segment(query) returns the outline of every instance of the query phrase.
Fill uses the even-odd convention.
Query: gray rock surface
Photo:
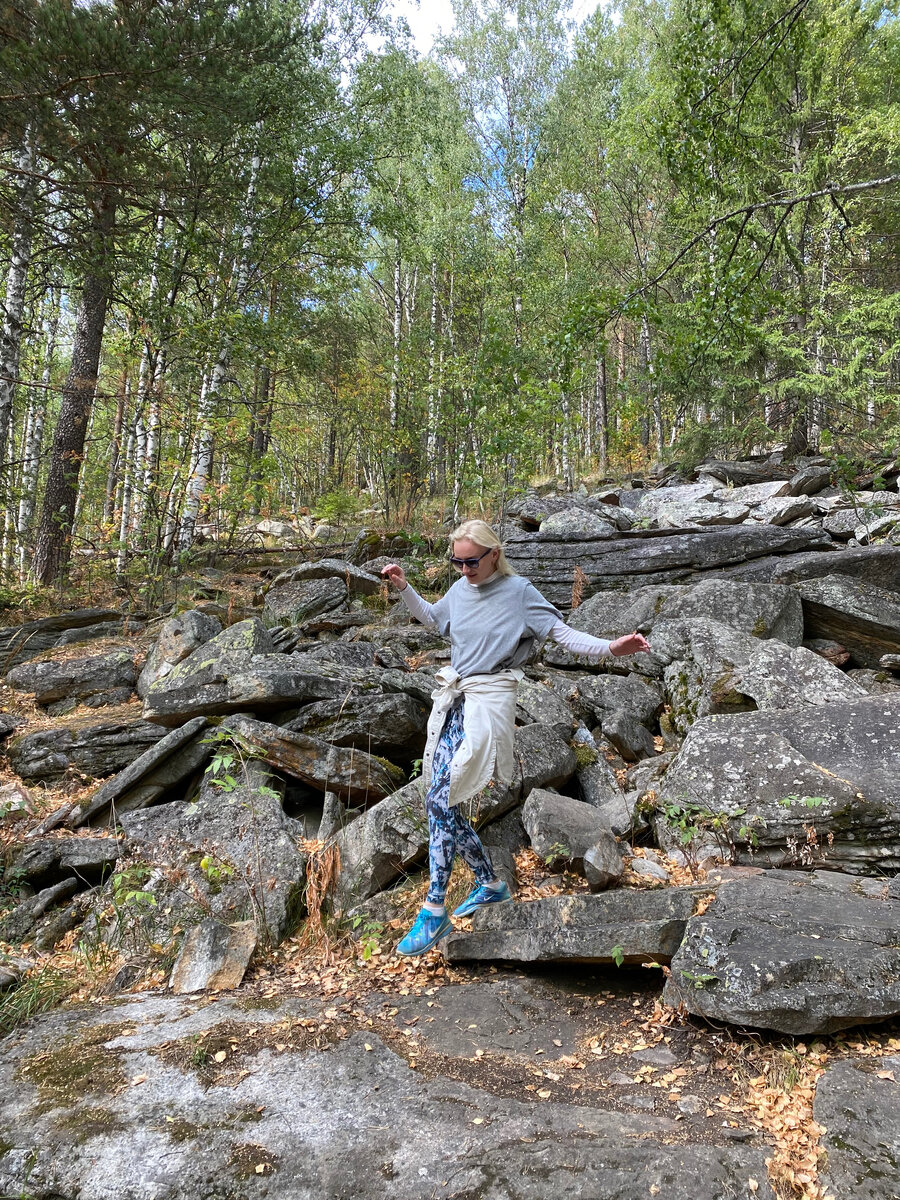
[[[590,541],[591,540],[613,538],[618,536],[616,524],[584,509],[571,508],[559,511],[547,517],[541,524],[538,536],[540,540]]]
[[[285,583],[327,579],[336,579],[342,581],[349,592],[355,595],[378,595],[384,583],[378,575],[374,575],[345,560],[330,558],[324,558],[316,562],[304,563],[289,567],[275,578],[269,588],[268,593]]]
[[[759,642],[745,664],[738,669],[734,678],[734,689],[754,700],[759,710],[786,709],[806,704],[828,704],[863,696],[868,692],[861,684],[815,653],[802,647],[790,647],[773,639]]]
[[[678,948],[700,893],[693,888],[668,888],[656,890],[622,889],[597,895],[574,894],[482,910],[474,917],[472,933],[451,933],[442,945],[448,961],[587,962],[611,964],[620,959],[626,963],[668,962]]]
[[[859,666],[877,667],[882,656],[887,653],[900,653],[900,594],[866,582],[851,580],[842,575],[832,575],[796,584],[803,601],[806,636],[836,639],[847,648]]]
[[[222,632],[222,626],[217,618],[195,610],[190,610],[163,622],[156,641],[139,676],[136,689],[142,700],[153,683],[169,674],[174,666]]]
[[[727,840],[738,861],[750,865],[791,866],[826,862],[832,868],[854,872],[900,870],[900,745],[895,733],[900,724],[900,697],[895,694],[790,710],[707,717],[695,724],[659,786],[659,805],[675,805],[689,814],[720,814],[727,818]],[[654,822],[659,845],[666,849],[680,846],[681,834],[659,815]]]
[[[246,921],[227,926],[211,918],[207,918],[189,930],[183,941],[170,978],[171,991],[176,995],[206,990],[216,991],[231,990],[239,987],[257,944],[257,934],[255,921]]]
[[[105,622],[115,623],[121,621],[121,613],[114,609],[93,608],[66,612],[0,629],[0,671],[6,673],[18,664],[33,658],[38,654],[57,645],[63,632]]]
[[[227,791],[216,786],[211,776],[205,779],[195,800],[189,804],[175,802],[121,816],[128,852],[135,861],[147,864],[150,873],[140,887],[154,897],[156,904],[135,912],[144,937],[166,944],[176,928],[193,926],[209,915],[227,925],[253,919],[260,941],[277,943],[293,931],[301,915],[307,858],[295,845],[281,805],[279,781],[265,764],[250,759],[241,768],[235,767],[237,786]]]
[[[625,866],[616,837],[607,829],[585,853],[583,859],[583,871],[592,893],[604,891],[619,884],[624,872]]]
[[[196,717],[181,727],[165,735],[117,775],[102,784],[79,810],[70,824],[76,826],[89,824],[107,816],[111,806],[121,812],[147,806],[168,790],[195,773],[211,754],[211,747],[202,743],[202,735],[208,726],[205,717]]]
[[[407,763],[421,756],[424,749],[428,710],[423,703],[407,695],[396,694],[369,694],[319,702],[304,706],[298,715],[285,727],[290,730],[309,734],[337,746],[354,747],[391,760]]]
[[[654,537],[626,536],[606,541],[575,542],[540,540],[528,533],[511,533],[505,543],[507,557],[517,571],[527,576],[552,603],[564,608],[570,607],[575,564],[581,566],[592,590],[620,590],[644,585],[693,581],[703,572],[772,554],[789,554],[825,543],[828,535],[817,529],[793,529],[773,526],[744,524]]]
[[[282,771],[323,792],[331,791],[357,805],[377,803],[403,783],[405,776],[397,767],[363,751],[334,746],[322,740],[236,713],[221,726],[233,731],[255,748],[255,752],[265,761]]]
[[[900,1057],[888,1056],[844,1061],[830,1065],[817,1084],[813,1112],[814,1120],[825,1128],[820,1143],[827,1153],[819,1172],[819,1181],[824,1193],[856,1200],[895,1200],[898,1185],[897,1164],[900,1159]]]
[[[302,625],[308,620],[321,614],[339,609],[346,603],[348,596],[347,585],[340,578],[310,578],[273,585],[265,595],[264,612],[271,622],[289,625]]]
[[[37,704],[48,705],[61,700],[79,700],[124,687],[126,700],[137,680],[136,660],[137,652],[133,649],[116,649],[86,654],[82,657],[70,657],[21,663],[7,674],[6,681],[13,688],[34,694]]]
[[[900,1014],[900,902],[889,898],[884,881],[862,880],[832,872],[768,872],[751,879],[723,882],[707,912],[689,920],[684,940],[673,960],[663,996],[670,1004],[682,1003],[695,1015],[736,1025],[761,1027],[795,1035],[824,1034]]]
[[[12,769],[26,781],[55,782],[74,770],[94,779],[117,773],[132,762],[164,736],[166,732],[158,726],[142,720],[135,711],[127,714],[99,719],[93,716],[65,719],[57,722],[50,728],[24,734],[9,743],[7,751]]]
[[[834,574],[845,575],[891,590],[900,591],[900,546],[879,545],[865,548],[837,548],[780,556],[771,556],[713,573],[718,576],[740,581],[790,584],[806,579],[815,579]],[[779,633],[772,633],[784,640],[789,640]]]
[[[543,861],[552,867],[567,865],[579,871],[583,868],[585,852],[597,843],[604,833],[610,833],[598,809],[584,802],[540,788],[534,788],[523,803],[522,820],[534,850]]]
[[[395,1040],[396,1049],[348,1016],[327,1017],[311,1002],[283,1001],[274,1009],[244,1010],[234,998],[218,998],[202,1006],[188,997],[145,996],[109,1007],[74,1010],[43,1017],[5,1043],[0,1058],[0,1193],[99,1200],[145,1200],[151,1193],[155,1200],[229,1200],[257,1195],[273,1200],[430,1200],[452,1196],[496,1200],[547,1200],[548,1196],[579,1195],[597,1200],[645,1200],[653,1187],[664,1200],[714,1200],[748,1194],[748,1180],[757,1180],[756,1200],[774,1200],[764,1162],[766,1147],[677,1137],[684,1126],[669,1116],[611,1111],[600,1104],[573,1103],[562,1088],[549,1102],[521,1089],[498,1089],[464,1073],[472,1057],[458,1052],[442,1074],[410,1069],[406,1037]],[[190,1062],[197,1046],[226,1056],[199,1068]],[[505,1030],[516,1020],[508,1001],[498,1014]],[[542,1006],[524,993],[517,999],[532,1014]],[[322,1030],[318,1044],[301,1020]]]

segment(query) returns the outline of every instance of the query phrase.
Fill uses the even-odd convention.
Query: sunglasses
[[[450,557],[449,562],[455,569],[462,571],[465,567],[475,571],[482,559],[490,553],[492,548],[488,547],[483,554],[477,557],[464,558]]]

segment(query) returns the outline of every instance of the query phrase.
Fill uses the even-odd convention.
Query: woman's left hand
[[[617,657],[625,656],[640,652],[650,652],[650,646],[645,637],[639,633],[635,632],[624,636],[610,643],[610,652]]]

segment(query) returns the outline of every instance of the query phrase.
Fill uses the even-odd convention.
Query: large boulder
[[[485,909],[476,914],[471,933],[451,933],[441,945],[448,961],[586,962],[609,965],[614,963],[669,962],[681,943],[688,919],[695,910],[701,891],[689,888],[669,888],[652,890],[625,889],[594,895],[579,894],[551,897],[527,903]]]
[[[115,814],[149,806],[169,791],[193,777],[210,756],[212,747],[204,736],[208,724],[204,717],[197,717],[163,737],[119,773],[101,785],[88,800],[78,808],[69,823],[76,826],[115,820]]]
[[[319,578],[285,582],[272,587],[265,596],[264,611],[271,622],[289,625],[302,625],[308,620],[321,614],[334,611],[344,606],[348,597],[347,587],[343,580],[336,578]]]
[[[133,906],[127,917],[133,917],[147,940],[163,942],[175,935],[175,930],[197,924],[208,915],[226,923],[254,920],[260,941],[276,944],[292,931],[301,915],[305,882],[306,856],[295,846],[281,803],[279,780],[265,764],[251,759],[235,770],[235,786],[217,787],[215,778],[207,776],[192,803],[175,802],[121,816],[129,858],[143,867],[138,887],[154,900]]]
[[[680,848],[687,830],[694,830],[693,840],[700,845],[715,828],[739,863],[784,866],[824,863],[836,869],[861,873],[900,869],[900,697],[895,693],[824,705],[729,716],[710,716],[695,723],[658,787],[659,814],[655,821],[656,836],[663,848]]]
[[[830,575],[819,579],[804,581],[797,584],[802,600],[807,637],[829,638],[838,641],[847,648],[858,665],[865,667],[877,667],[883,654],[900,652],[900,594],[863,581],[849,579],[843,575]]]
[[[742,524],[683,533],[648,536],[623,535],[620,539],[588,541],[542,540],[526,532],[508,534],[505,544],[507,557],[514,567],[529,578],[552,603],[564,608],[571,606],[575,566],[581,567],[590,591],[619,590],[660,583],[675,583],[692,581],[705,571],[745,562],[764,555],[792,553],[827,543],[830,539],[818,529],[796,529],[756,524]]]
[[[0,629],[0,670],[7,672],[19,663],[32,659],[40,653],[58,645],[64,632],[98,624],[108,624],[111,630],[116,629],[122,620],[122,614],[114,609],[91,608],[66,612]]]
[[[323,792],[330,791],[356,805],[374,805],[397,789],[404,781],[404,774],[395,766],[363,751],[335,746],[321,739],[295,732],[240,714],[234,714],[220,727],[236,734],[252,746],[255,754],[268,763],[282,771]]]
[[[823,1129],[820,1145],[826,1152],[819,1169],[819,1182],[824,1194],[861,1200],[894,1200],[897,1194],[897,1164],[900,1159],[900,1056],[850,1059],[832,1063],[817,1083],[813,1111],[814,1119]]]
[[[545,519],[541,524],[538,536],[541,540],[586,541],[618,537],[618,531],[614,523],[584,509],[578,508],[570,508],[555,513]]]
[[[12,769],[26,781],[53,783],[71,774],[78,773],[93,778],[101,778],[121,771],[165,735],[165,731],[157,725],[142,720],[136,712],[126,712],[99,719],[95,717],[70,718],[55,722],[52,727],[25,734],[9,742],[7,752]]]
[[[143,700],[153,683],[169,674],[173,668],[200,647],[222,632],[221,622],[214,616],[195,610],[191,610],[170,618],[163,622],[156,641],[148,656],[137,682],[137,693]]]
[[[707,912],[690,919],[683,942],[673,960],[664,995],[668,1004],[683,1004],[691,1013],[717,1022],[766,1028],[793,1035],[824,1034],[900,1014],[900,901],[889,898],[885,883],[829,873],[769,872],[751,878],[723,882]]]
[[[355,595],[377,595],[383,586],[383,580],[376,575],[361,569],[350,562],[340,559],[324,558],[316,562],[303,563],[289,567],[280,573],[269,586],[267,595],[285,583],[303,582],[311,580],[334,579],[342,581],[349,592]]]
[[[811,551],[785,556],[769,556],[715,572],[715,576],[737,581],[790,584],[807,579],[816,579],[833,574],[849,576],[900,593],[900,546],[883,545],[854,548],[835,548]],[[778,636],[787,641],[781,634],[775,633],[769,636]]]
[[[378,694],[364,693],[358,696],[322,701],[304,706],[298,715],[285,727],[291,731],[301,732],[339,746],[356,748],[378,756],[408,763],[423,753],[429,709],[422,702],[404,694]]]
[[[583,869],[585,853],[598,842],[603,833],[609,831],[599,810],[587,803],[540,788],[534,788],[523,805],[522,820],[534,850],[541,859],[550,866],[568,865],[579,872]]]
[[[760,710],[789,709],[805,704],[818,705],[850,700],[867,694],[868,690],[857,681],[837,668],[823,657],[804,647],[790,647],[776,640],[764,640],[754,647],[747,661],[737,671],[734,677],[734,686],[737,691],[751,698]]]
[[[48,706],[70,701],[73,708],[77,703],[89,701],[92,707],[124,703],[131,694],[137,679],[136,661],[137,651],[131,647],[88,653],[80,657],[72,657],[70,651],[63,657],[24,662],[12,669],[6,676],[6,682],[15,689],[32,693],[39,704]]]

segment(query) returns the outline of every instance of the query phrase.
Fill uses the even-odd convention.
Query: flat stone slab
[[[707,912],[689,919],[683,943],[673,959],[663,998],[673,1006],[682,1003],[695,1015],[735,1025],[761,1027],[795,1035],[825,1034],[900,1014],[900,901],[890,898],[885,880],[863,880],[833,872],[767,872],[753,878],[723,882]]]
[[[813,1111],[815,1121],[826,1128],[819,1144],[828,1152],[818,1178],[824,1193],[855,1200],[895,1200],[898,1193],[897,1165],[900,1160],[900,1057],[889,1056],[882,1058],[868,1058],[840,1062],[828,1068],[817,1084]]]
[[[774,1200],[764,1162],[766,1148],[683,1138],[684,1125],[667,1116],[624,1112],[563,1101],[505,1097],[446,1075],[410,1069],[409,1061],[370,1030],[354,1031],[352,1020],[291,1001],[247,1011],[232,997],[199,1005],[183,997],[147,996],[110,1008],[72,1010],[40,1018],[4,1042],[0,1066],[0,1194],[106,1200],[188,1200],[264,1196],[269,1200],[452,1200],[546,1200],[552,1196],[577,1196],[592,1200],[717,1200],[754,1194],[757,1200]],[[204,1063],[197,1065],[197,1046],[205,1048]]]
[[[160,726],[141,720],[138,710],[101,718],[85,717],[57,720],[52,727],[24,734],[9,742],[7,752],[13,770],[26,781],[52,782],[62,778],[70,771],[77,771],[94,778],[101,778],[119,772],[165,735]]]
[[[211,751],[211,747],[204,749],[194,756],[179,754],[207,727],[206,717],[196,717],[163,737],[118,774],[101,785],[83,808],[79,809],[70,823],[75,826],[87,824],[98,815],[107,811],[112,805],[126,797],[141,785],[141,803],[125,804],[125,810],[145,806],[163,792],[165,786],[171,786],[196,771]],[[164,764],[170,763],[177,754],[179,760],[175,769],[166,772],[165,784],[159,770]],[[152,775],[156,776],[154,783],[147,787],[147,780]]]
[[[109,622],[111,627],[122,620],[122,614],[116,609],[92,608],[67,612],[0,629],[0,671],[7,672],[19,663],[30,660],[40,653],[58,644],[61,634],[68,630],[82,628],[96,624]]]
[[[451,933],[440,945],[450,962],[494,960],[525,962],[592,962],[600,964],[653,962],[668,963],[680,944],[688,921],[703,890],[691,888],[664,888],[655,890],[623,889],[607,893],[566,895],[486,909],[475,915],[472,933]]]
[[[796,584],[803,602],[806,636],[834,639],[846,647],[860,666],[877,667],[883,654],[900,654],[900,594],[859,580],[853,580],[841,575],[833,575]]]

